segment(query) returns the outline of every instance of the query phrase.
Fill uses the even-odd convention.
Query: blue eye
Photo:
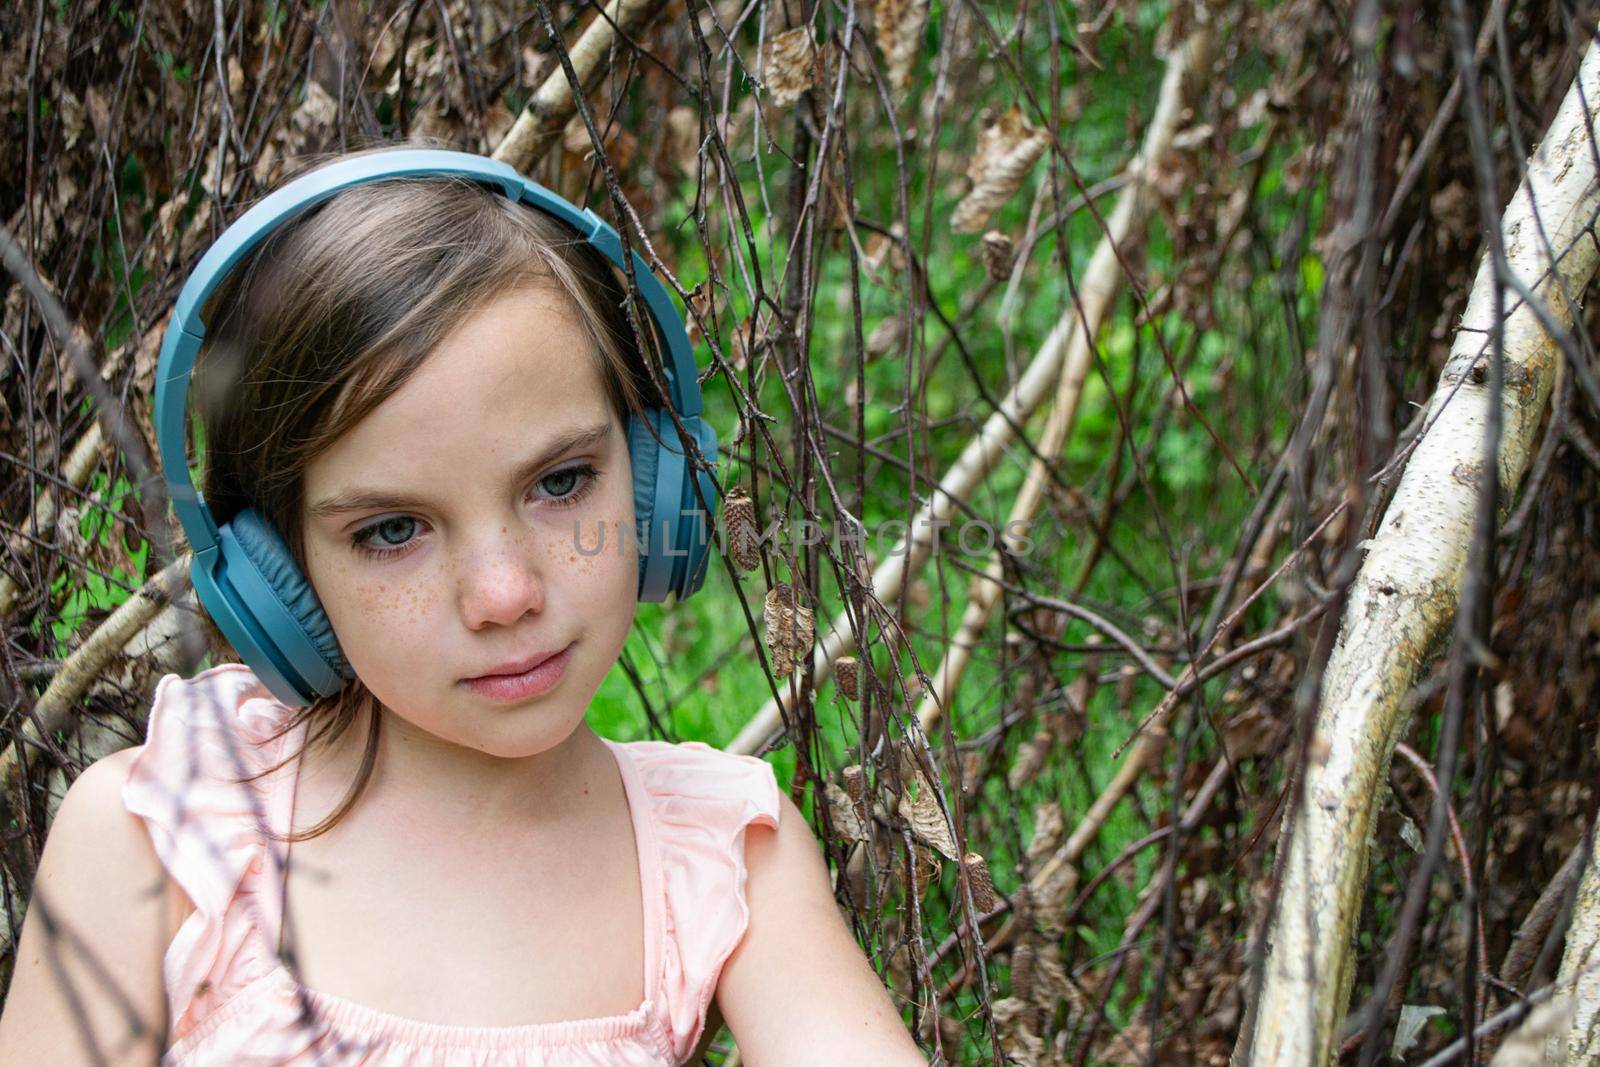
[[[576,478],[576,483],[574,487],[551,498],[557,507],[572,507],[587,497],[594,487],[598,474],[597,468],[590,464],[581,464],[554,472],[541,479],[540,484],[545,485],[552,482],[561,483],[569,479]]]
[[[395,515],[383,518],[356,531],[351,537],[352,549],[361,555],[371,558],[394,558],[407,554],[416,543],[423,523],[412,516]],[[583,463],[544,475],[537,484],[542,487],[565,486],[563,490],[545,497],[548,507],[559,509],[574,507],[583,502],[594,491],[600,472],[593,464]]]
[[[418,523],[417,519],[407,516],[391,516],[356,531],[351,542],[358,552],[372,556],[394,555],[402,551]]]

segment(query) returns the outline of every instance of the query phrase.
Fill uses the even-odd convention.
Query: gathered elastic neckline
[[[653,1015],[665,968],[660,945],[664,923],[664,879],[648,792],[624,744],[601,737],[619,767],[632,824],[643,908],[645,997],[638,1006],[623,1014],[510,1025],[476,1025],[429,1022],[397,1015],[304,985],[290,972],[277,951],[285,894],[281,881],[274,891],[265,892],[268,929],[253,928],[269,963],[268,979],[282,985],[290,997],[301,993],[339,1032],[343,1042],[389,1039],[416,1045],[492,1049],[613,1040],[645,1033]],[[301,762],[296,758],[289,779],[274,799],[273,821],[276,831],[286,834],[291,827]],[[283,739],[298,744],[307,727],[303,723]]]
[[[430,1022],[396,1015],[299,984],[278,959],[269,971],[269,979],[283,986],[287,996],[304,995],[344,1042],[379,1044],[386,1040],[425,1047],[453,1046],[480,1049],[505,1049],[613,1040],[640,1035],[647,1029],[655,1003],[648,997],[631,1011],[618,1015],[499,1026],[454,1024]]]

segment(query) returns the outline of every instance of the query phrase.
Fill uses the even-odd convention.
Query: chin
[[[558,746],[567,740],[583,723],[585,716],[582,708],[570,709],[569,702],[535,698],[521,704],[494,704],[474,701],[453,724],[459,734],[462,722],[473,724],[473,728],[459,738],[446,738],[486,753],[507,758],[531,756]]]

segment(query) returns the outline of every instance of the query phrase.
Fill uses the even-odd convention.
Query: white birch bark
[[[1278,909],[1270,921],[1262,989],[1249,1032],[1242,1034],[1233,1061],[1264,1067],[1330,1064],[1353,981],[1353,950],[1374,817],[1383,796],[1394,744],[1405,728],[1401,701],[1450,628],[1463,583],[1476,508],[1489,396],[1488,379],[1478,382],[1472,368],[1489,358],[1488,333],[1494,318],[1493,263],[1484,257],[1454,347],[1430,404],[1427,425],[1357,575],[1325,677],[1301,804],[1297,805]],[[1600,106],[1600,46],[1591,45],[1571,88],[1501,220],[1509,269],[1528,286],[1564,329],[1574,320],[1569,294],[1582,294],[1596,268],[1597,245],[1585,232],[1600,205],[1590,127]],[[1562,353],[1532,312],[1508,287],[1504,328],[1504,430],[1497,461],[1502,485],[1515,490],[1525,470]],[[1548,276],[1553,248],[1557,264]]]
[[[1600,1062],[1600,847],[1596,847],[1580,881],[1573,907],[1573,917],[1567,932],[1564,954],[1557,982],[1563,989],[1572,985],[1573,1009],[1571,1021],[1563,1037],[1554,1039],[1548,1048],[1546,1058],[1548,1063],[1586,1064]]]

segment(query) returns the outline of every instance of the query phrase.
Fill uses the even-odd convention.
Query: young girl
[[[338,692],[292,708],[242,663],[160,680],[144,744],[96,762],[73,783],[56,816],[40,864],[0,1033],[0,1067],[88,1062],[188,1064],[678,1064],[706,1045],[713,1000],[749,1064],[925,1064],[835,905],[817,841],[765,762],[691,742],[612,742],[593,733],[585,712],[623,646],[638,602],[638,544],[617,538],[635,527],[627,416],[655,396],[610,265],[560,222],[472,181],[422,175],[352,186],[282,225],[237,267],[212,299],[192,385],[205,439],[203,500],[220,522],[250,506],[277,530],[324,612],[350,676]]]

